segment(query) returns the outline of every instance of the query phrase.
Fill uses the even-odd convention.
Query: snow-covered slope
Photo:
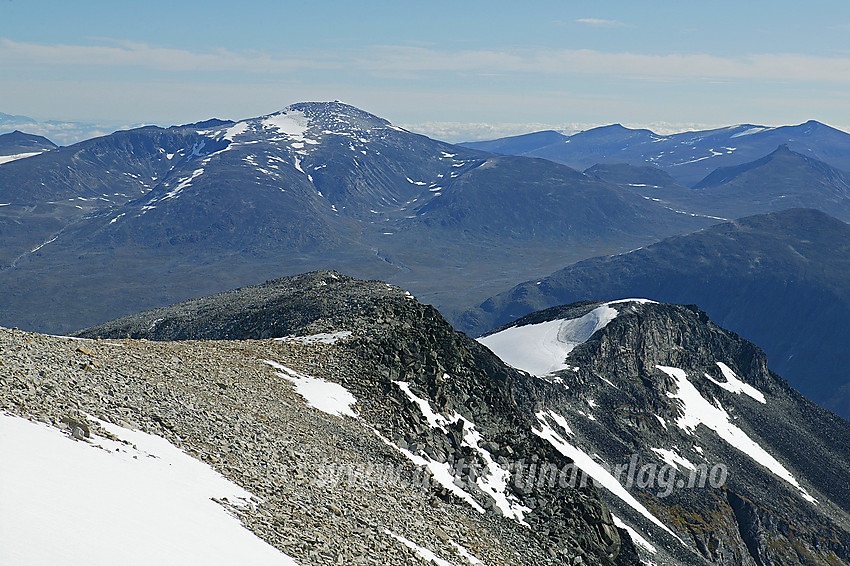
[[[76,438],[54,427],[0,412],[0,563],[9,566],[61,564],[89,566],[171,564],[210,566],[244,563],[273,566],[297,566],[295,561],[248,531],[228,510],[228,506],[252,505],[252,495],[160,437],[102,422],[97,422],[112,438],[96,436]]]

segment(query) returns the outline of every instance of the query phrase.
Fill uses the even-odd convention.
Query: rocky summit
[[[451,328],[433,307],[422,305],[409,293],[381,282],[358,281],[334,272],[314,272],[146,313],[78,333],[78,337],[56,337],[5,329],[2,333],[2,410],[63,428],[80,443],[108,434],[109,423],[162,436],[252,493],[249,505],[224,504],[254,533],[301,564],[408,564],[430,555],[440,564],[639,564],[638,552],[626,530],[618,526],[592,480],[550,485],[517,481],[532,462],[546,462],[571,471],[574,463],[540,435],[535,408],[545,383],[505,364],[488,349]]]

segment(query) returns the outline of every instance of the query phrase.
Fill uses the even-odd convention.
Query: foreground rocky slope
[[[452,564],[638,564],[637,553],[625,531],[618,529],[594,486],[526,485],[514,480],[516,462],[546,461],[565,468],[571,462],[533,431],[539,426],[533,412],[539,381],[507,366],[484,347],[452,329],[432,307],[423,306],[407,293],[380,282],[360,282],[332,272],[316,272],[157,312],[140,314],[137,326],[116,324],[86,331],[102,339],[73,339],[2,330],[2,409],[67,427],[70,419],[87,424],[95,435],[102,432],[90,416],[159,434],[208,463],[256,496],[257,502],[249,508],[234,509],[251,530],[302,564],[401,564],[418,562],[398,536],[413,542]],[[158,329],[173,338],[193,333],[241,340],[154,342]],[[330,388],[344,400],[333,409],[322,404],[329,395],[310,395],[313,388]],[[274,340],[293,332],[302,336]],[[321,410],[307,406],[299,394]]]
[[[643,301],[587,302],[536,312],[479,340],[503,358],[505,365],[478,344],[451,329],[432,308],[419,305],[411,295],[379,282],[357,281],[333,272],[318,272],[278,280],[127,317],[80,332],[79,336],[163,340],[198,338],[253,339],[305,334],[335,342],[323,362],[330,369],[347,360],[344,371],[331,375],[357,397],[361,417],[414,462],[447,479],[438,491],[509,518],[506,524],[524,523],[563,548],[598,548],[598,553],[624,561],[633,551],[629,539],[638,541],[637,552],[655,564],[846,564],[850,555],[850,495],[844,486],[850,474],[849,424],[804,399],[767,368],[765,355],[755,346],[716,326],[698,309]],[[597,485],[613,515],[591,513],[587,505],[596,498],[590,484]],[[614,540],[611,524],[632,533]],[[577,517],[593,517],[589,531]]]

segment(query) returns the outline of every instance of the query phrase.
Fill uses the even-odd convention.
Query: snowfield
[[[79,565],[94,566],[172,564],[208,566],[239,564],[297,566],[296,562],[253,534],[213,498],[244,506],[251,494],[161,438],[100,421],[101,425],[126,443],[93,436],[90,441],[76,441],[54,427],[6,414],[0,414],[0,565],[15,566]]]
[[[575,319],[562,319],[508,328],[500,332],[476,339],[482,344],[486,346],[507,364],[536,376],[542,377],[555,372],[571,368],[565,361],[569,353],[576,347],[589,339],[592,335],[615,319],[619,312],[610,305],[632,302],[652,302],[645,299],[623,299],[602,304],[585,315]]]

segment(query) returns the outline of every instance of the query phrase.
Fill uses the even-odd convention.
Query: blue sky
[[[772,125],[799,123],[812,118],[850,131],[850,3],[845,0],[798,2],[711,1],[693,2],[476,1],[245,2],[163,2],[0,0],[0,112],[48,119],[116,124],[151,123],[167,125],[216,117],[238,119],[270,113],[296,101],[338,99],[390,119],[394,123],[449,141],[483,138],[549,128],[572,130],[617,122],[632,126],[647,126],[661,132],[745,122]]]

